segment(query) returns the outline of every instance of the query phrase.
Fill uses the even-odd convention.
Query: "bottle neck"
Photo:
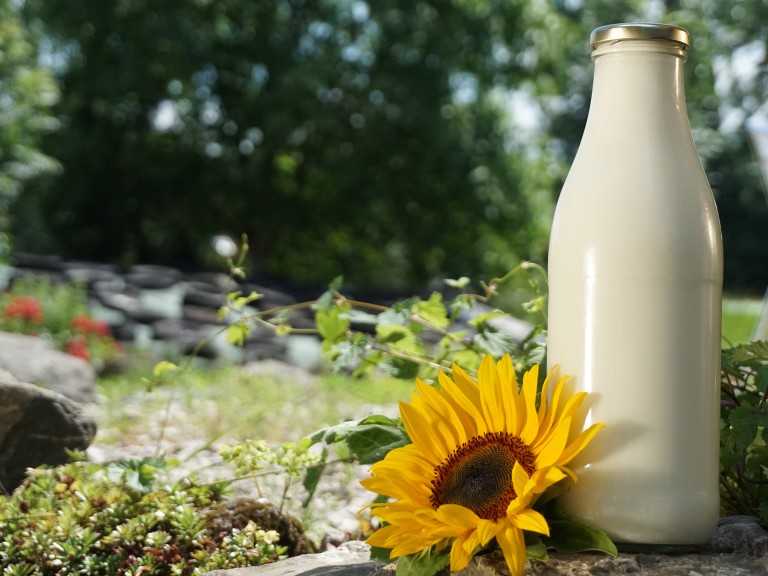
[[[627,40],[598,46],[593,52],[595,67],[592,98],[587,127],[588,131],[594,129],[594,123],[600,124],[600,129],[620,130],[630,137],[637,131],[639,137],[649,129],[666,127],[670,133],[679,131],[673,127],[683,128],[690,134],[684,95],[683,66],[686,56],[685,47],[675,42],[655,40],[651,41]]]

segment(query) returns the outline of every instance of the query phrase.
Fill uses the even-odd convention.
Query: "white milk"
[[[566,511],[605,530],[616,542],[677,545],[703,543],[713,532],[719,512],[719,363],[721,324],[722,242],[716,206],[692,140],[684,99],[683,72],[688,34],[678,28],[659,25],[622,25],[597,29],[592,36],[595,73],[591,106],[583,139],[557,204],[550,241],[549,262],[550,287],[548,361],[572,377],[574,387],[592,394],[586,423],[603,422],[606,426],[573,465],[580,480],[563,501]]]

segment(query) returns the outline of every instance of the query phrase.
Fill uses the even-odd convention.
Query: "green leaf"
[[[548,548],[553,548],[563,554],[572,554],[586,552],[603,552],[615,557],[619,554],[615,545],[605,533],[594,527],[576,520],[558,510],[558,518],[548,519],[548,524],[550,528],[550,536],[542,538]]]
[[[768,341],[764,340],[760,340],[737,346],[727,351],[727,355],[729,359],[735,362],[743,362],[756,360],[761,361],[768,361]]]
[[[464,350],[459,350],[449,356],[452,363],[455,363],[462,367],[465,371],[477,371],[482,361],[482,356],[475,350],[466,349]]]
[[[372,464],[381,460],[392,450],[410,444],[410,439],[404,429],[399,427],[376,424],[366,424],[359,426],[347,436],[346,441],[350,449],[361,464]]]
[[[413,333],[407,328],[403,326],[392,324],[380,324],[376,326],[377,340],[382,343],[406,343],[414,339]]]
[[[343,276],[337,276],[329,285],[328,290],[318,297],[313,306],[314,309],[319,310],[327,310],[333,307],[343,282]]]
[[[396,572],[396,576],[433,576],[438,572],[449,565],[450,559],[448,553],[437,554],[421,553],[418,554],[400,557],[397,562]]]
[[[242,346],[250,333],[250,329],[246,323],[243,322],[239,322],[235,324],[229,325],[226,330],[226,339],[229,344],[237,346]]]
[[[479,314],[470,320],[469,320],[468,324],[476,328],[488,323],[489,321],[499,317],[505,316],[507,313],[497,310]]]
[[[160,361],[154,366],[153,371],[153,375],[158,378],[165,376],[165,375],[176,371],[180,368],[175,363],[168,361]]]
[[[447,314],[446,308],[442,301],[442,294],[434,292],[427,301],[418,302],[414,307],[414,312],[431,324],[440,328],[446,328],[450,323]]]
[[[234,294],[238,294],[238,296],[233,299],[233,304],[236,308],[241,309],[245,308],[250,303],[263,298],[263,295],[259,294],[253,290],[249,295],[245,296],[239,296],[239,292]]]
[[[385,563],[391,562],[391,558],[390,556],[392,549],[373,546],[370,547],[370,561],[377,561]]]
[[[457,279],[444,279],[445,284],[453,288],[460,289],[464,289],[470,284],[470,280],[467,276],[463,276]]]
[[[315,316],[317,328],[324,340],[324,345],[329,346],[342,338],[347,332],[350,326],[350,322],[346,314],[352,307],[348,304],[344,304],[339,306],[330,308],[321,308],[317,310]]]
[[[758,419],[752,408],[745,406],[739,406],[732,409],[728,414],[727,420],[730,426],[727,438],[727,444],[730,449],[741,451],[746,449],[756,437],[758,432]]]
[[[549,560],[549,557],[546,546],[538,535],[534,535],[530,533],[525,533],[526,547],[526,557],[530,559],[545,562]]]
[[[498,331],[485,324],[484,327],[474,336],[473,340],[476,346],[482,351],[496,358],[500,357],[515,350],[516,346],[515,340],[509,335]]]
[[[302,501],[302,506],[306,508],[314,496],[318,485],[326,466],[327,450],[324,449],[322,462],[314,466],[309,467],[306,472],[303,482],[303,486],[307,493],[307,497]]]
[[[354,455],[362,464],[371,464],[383,459],[390,450],[403,446],[410,443],[410,439],[399,421],[383,415],[371,415],[361,420],[345,422],[339,425],[322,429],[316,432],[309,437],[312,443],[324,442],[330,444],[345,441]]]

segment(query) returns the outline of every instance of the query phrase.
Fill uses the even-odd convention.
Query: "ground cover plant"
[[[103,466],[81,461],[50,469],[37,469],[13,496],[4,497],[0,513],[0,561],[3,576],[86,574],[95,576],[198,575],[215,569],[257,565],[276,561],[287,551],[278,544],[279,533],[252,525],[222,533],[212,531],[209,517],[226,492],[227,482],[200,485],[190,478],[178,483],[161,485],[156,482],[159,470],[166,464],[161,460],[148,458]]]

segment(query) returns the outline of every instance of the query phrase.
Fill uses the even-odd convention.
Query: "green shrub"
[[[147,458],[140,461],[128,461],[104,466],[81,461],[50,469],[35,469],[24,485],[11,496],[0,497],[0,563],[3,567],[3,576],[32,576],[78,574],[93,576],[137,576],[141,574],[195,576],[217,569],[253,566],[278,560],[286,551],[278,544],[279,534],[250,523],[241,529],[231,528],[225,532],[209,529],[210,512],[222,500],[227,488],[227,482],[200,485],[190,478],[177,483],[159,485],[158,473],[165,465],[165,461]]]

